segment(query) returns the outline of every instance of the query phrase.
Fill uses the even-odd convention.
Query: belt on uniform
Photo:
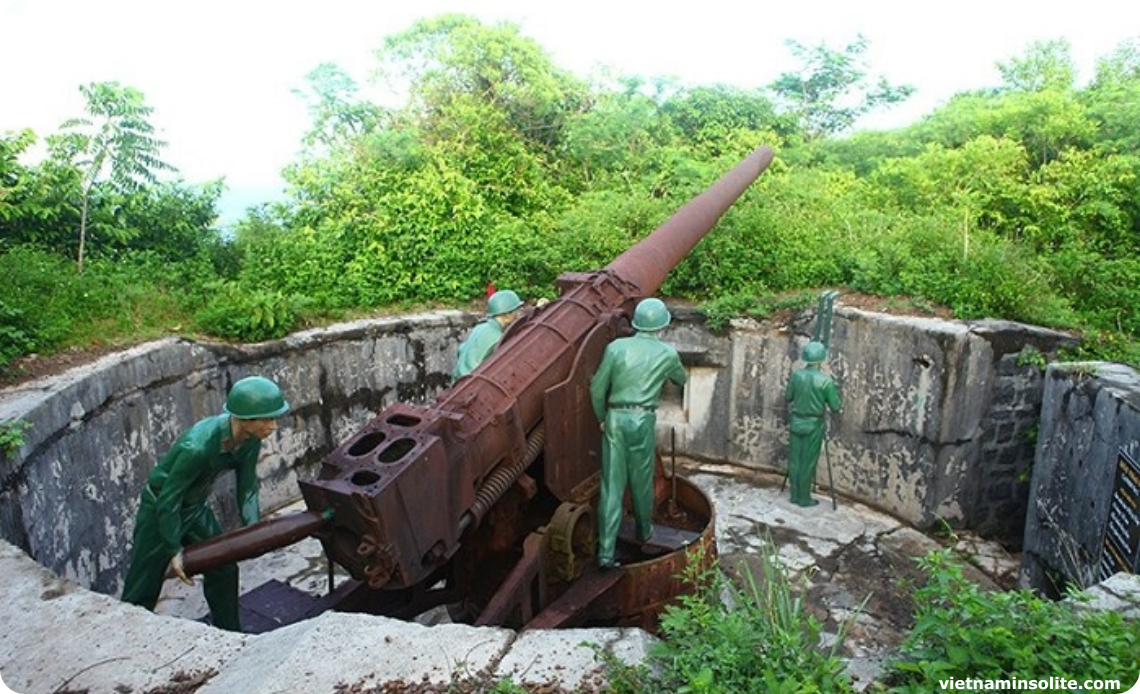
[[[652,412],[658,409],[654,406],[648,406],[635,404],[615,403],[610,403],[607,407],[610,409],[644,411]]]

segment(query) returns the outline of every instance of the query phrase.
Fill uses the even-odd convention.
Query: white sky
[[[203,0],[176,3],[148,0],[0,0],[0,132],[31,126],[40,137],[56,131],[62,120],[84,114],[80,83],[115,80],[141,90],[154,110],[153,121],[169,144],[163,155],[192,184],[224,177],[231,191],[223,205],[242,207],[273,198],[281,186],[279,172],[294,156],[309,122],[305,107],[290,90],[304,86],[304,75],[322,62],[335,62],[366,87],[373,54],[384,36],[407,29],[416,19],[460,11],[490,22],[509,19],[551,53],[556,64],[585,78],[601,65],[644,77],[671,76],[686,84],[725,83],[747,88],[763,87],[783,72],[799,68],[783,42],[788,38],[810,46],[823,42],[838,51],[862,33],[869,41],[870,74],[919,88],[908,103],[870,121],[869,125],[898,126],[931,111],[957,92],[1001,83],[994,63],[1021,55],[1033,40],[1069,39],[1083,81],[1091,77],[1096,58],[1105,56],[1123,40],[1140,36],[1140,2],[1096,0],[1072,3],[1055,0],[961,0],[936,3],[884,0],[640,2],[613,0],[423,0],[321,1]]]

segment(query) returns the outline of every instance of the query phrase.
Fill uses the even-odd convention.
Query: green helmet
[[[279,387],[272,381],[263,377],[256,376],[240,379],[230,390],[223,410],[237,419],[269,419],[279,417],[290,410]]]
[[[635,310],[632,325],[637,331],[652,332],[658,331],[668,326],[671,320],[671,315],[663,302],[655,297],[640,301]]]
[[[491,317],[497,316],[513,312],[521,307],[523,303],[515,292],[510,290],[499,290],[494,293],[488,301],[487,310],[487,315]]]
[[[804,348],[802,352],[802,358],[804,362],[811,364],[816,363],[820,363],[826,360],[827,356],[827,348],[821,342],[815,341],[810,341]]]

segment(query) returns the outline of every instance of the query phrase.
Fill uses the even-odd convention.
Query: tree
[[[763,133],[767,136],[773,131],[783,134],[795,129],[795,124],[777,116],[773,105],[769,99],[758,91],[743,90],[723,85],[696,87],[685,90],[671,98],[662,105],[662,110],[679,129],[685,141],[707,150],[715,156],[728,152],[739,152],[743,148],[738,142],[742,134]]]
[[[823,136],[837,134],[848,128],[861,116],[881,106],[904,101],[914,93],[914,87],[908,85],[894,86],[881,77],[873,86],[868,86],[864,54],[868,48],[867,40],[861,35],[841,51],[834,50],[823,44],[810,48],[790,39],[786,42],[793,55],[801,64],[800,72],[784,72],[768,87],[785,101],[799,122],[806,140],[811,141]]]
[[[517,25],[505,22],[489,26],[472,17],[459,14],[448,14],[417,22],[406,31],[387,37],[376,55],[381,63],[381,74],[410,90],[411,104],[427,121],[437,120],[453,101],[466,97],[485,103],[504,113],[511,128],[531,142],[548,148],[558,143],[565,117],[586,102],[585,86],[570,74],[555,67],[546,51],[532,39],[522,36]]]
[[[73,201],[79,175],[74,166],[49,159],[34,165],[25,165],[19,161],[38,142],[31,128],[0,135],[0,238],[12,246],[27,243],[33,243],[57,252],[72,251],[75,247],[70,233],[61,230],[73,228],[79,220]]]
[[[1065,39],[1032,42],[1023,56],[1012,58],[1007,62],[998,62],[997,66],[1007,88],[1014,91],[1039,92],[1050,90],[1070,91],[1075,85],[1076,69],[1071,56],[1070,44]]]
[[[89,212],[92,195],[97,185],[105,181],[110,183],[111,192],[125,194],[136,192],[145,185],[155,183],[157,171],[175,171],[173,167],[159,159],[159,153],[166,143],[156,138],[154,128],[147,119],[154,110],[145,104],[143,92],[114,82],[82,84],[80,91],[84,95],[89,116],[71,119],[62,124],[60,133],[49,138],[49,146],[53,157],[77,167],[81,171],[79,247],[77,258],[78,271],[82,274]]]
[[[0,135],[0,224],[16,216],[20,212],[17,203],[22,188],[27,177],[27,169],[17,160],[35,141],[35,134],[29,129],[24,129],[18,132],[6,132]]]
[[[1098,61],[1096,78],[1083,95],[1083,99],[1088,105],[1090,117],[1098,123],[1100,139],[1097,144],[1099,149],[1109,152],[1128,153],[1137,152],[1140,147],[1140,38],[1120,43],[1114,52]]]
[[[310,146],[319,145],[330,149],[343,144],[352,142],[360,137],[376,130],[379,125],[383,109],[376,105],[359,99],[357,83],[342,69],[333,63],[323,63],[307,75],[308,91],[294,90],[306,103],[314,123],[304,138],[304,143]]]

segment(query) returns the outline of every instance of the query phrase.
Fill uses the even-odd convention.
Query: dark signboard
[[[1099,580],[1104,580],[1118,572],[1136,572],[1140,561],[1140,465],[1121,447],[1118,458],[1113,493],[1106,524],[1099,568]]]

